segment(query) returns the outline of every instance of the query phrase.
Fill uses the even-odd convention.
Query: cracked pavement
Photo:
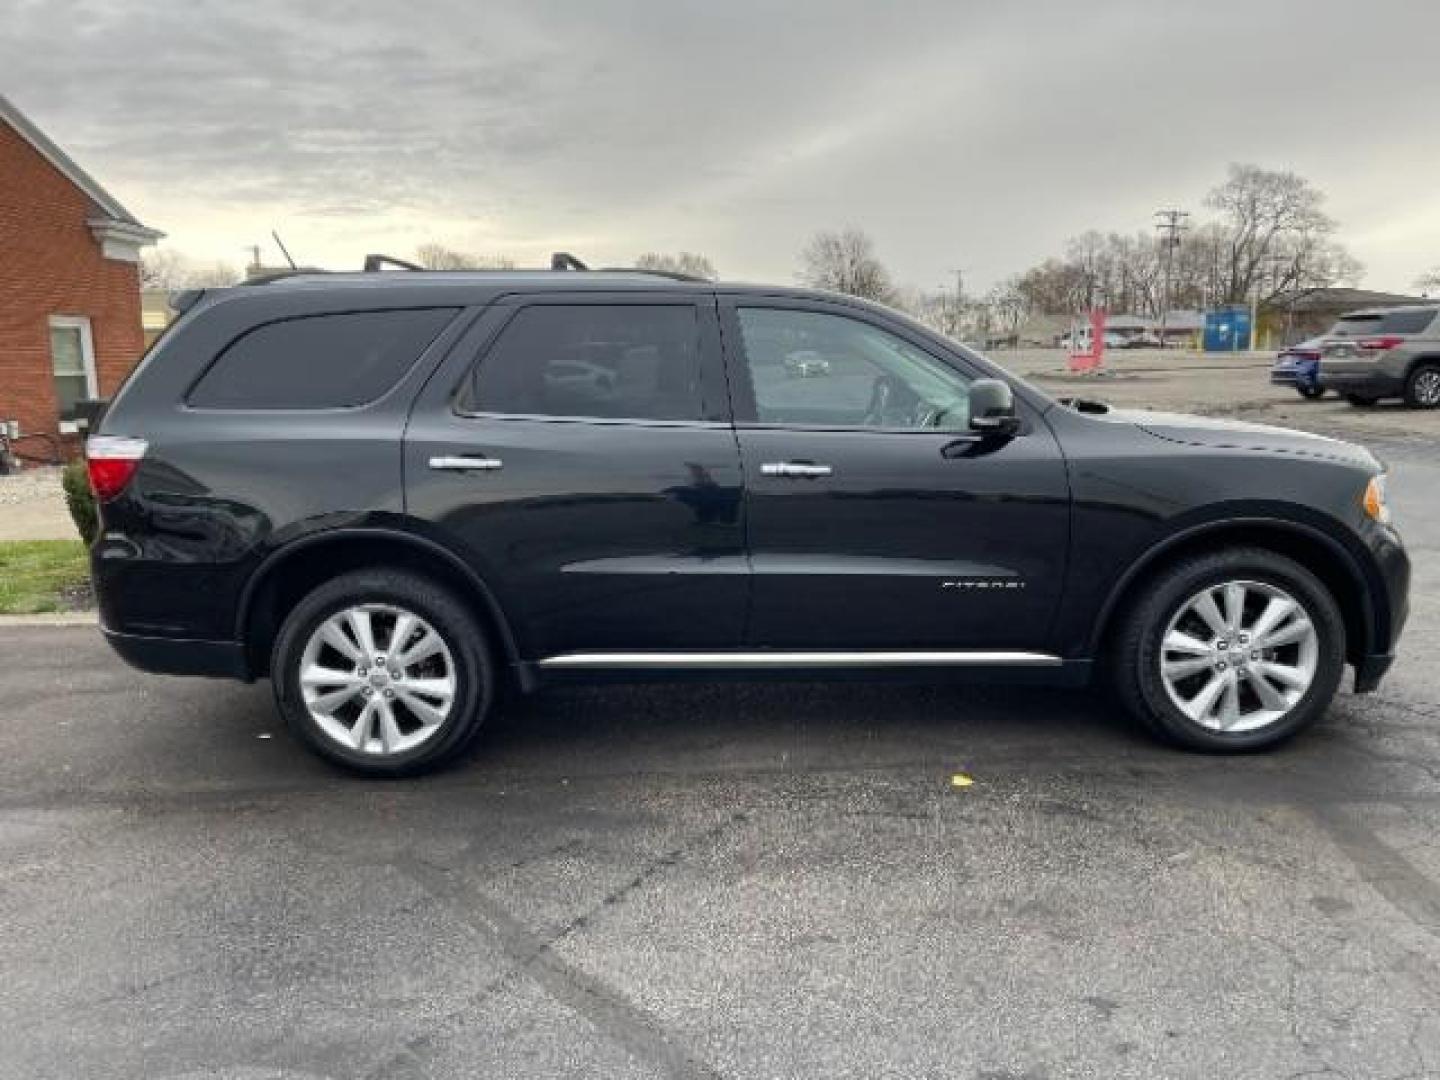
[[[466,764],[434,778],[394,783],[353,781],[303,754],[274,718],[267,688],[157,678],[126,670],[87,627],[0,629],[0,1077],[304,1078],[527,1077],[1440,1077],[1440,673],[1430,659],[1440,641],[1440,466],[1425,443],[1375,444],[1392,463],[1397,517],[1417,563],[1412,617],[1398,665],[1377,696],[1340,698],[1323,723],[1276,753],[1225,759],[1157,748],[1099,696],[1033,689],[852,684],[667,686],[551,691],[510,708]]]

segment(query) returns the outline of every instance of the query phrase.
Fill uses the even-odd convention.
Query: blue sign
[[[1251,313],[1249,307],[1229,307],[1205,312],[1204,351],[1209,352],[1226,352],[1245,351],[1251,349]]]

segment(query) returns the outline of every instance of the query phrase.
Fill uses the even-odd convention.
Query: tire
[[[1313,385],[1297,385],[1297,391],[1301,397],[1307,400],[1318,400],[1324,396],[1325,390],[1321,387]]]
[[[1185,748],[1211,752],[1249,751],[1275,746],[1320,718],[1338,690],[1345,665],[1344,622],[1334,597],[1314,575],[1294,561],[1262,548],[1232,548],[1184,559],[1163,570],[1122,617],[1109,662],[1118,695],[1132,714],[1162,739]],[[1256,648],[1260,641],[1245,641],[1249,628],[1262,626],[1261,614],[1273,599],[1292,600],[1314,633],[1272,648]],[[1244,582],[1242,632],[1218,636],[1190,605],[1210,590],[1224,622],[1226,599],[1224,585]],[[1187,713],[1180,701],[1197,710],[1215,680],[1236,686],[1233,712],[1226,713],[1230,690],[1221,689],[1212,708]],[[1286,614],[1268,630],[1277,640],[1305,630],[1298,614]],[[1192,674],[1166,679],[1162,663],[1178,674],[1188,665],[1201,664]],[[1182,651],[1164,645],[1174,632],[1188,638]],[[1294,680],[1309,668],[1309,681],[1302,687],[1278,677]],[[1193,651],[1190,643],[1204,644],[1207,651]]]
[[[1440,363],[1426,362],[1417,365],[1410,373],[1406,381],[1404,393],[1404,402],[1411,408],[1431,409],[1440,407]]]
[[[1370,407],[1375,405],[1378,399],[1373,397],[1355,394],[1345,394],[1345,399],[1351,406],[1359,408]]]
[[[409,572],[375,569],[346,573],[314,589],[288,615],[273,646],[271,669],[277,705],[291,731],[315,753],[354,772],[373,777],[410,776],[435,769],[467,748],[491,710],[496,692],[495,666],[483,628],[460,600],[432,580]],[[327,674],[301,687],[301,663]],[[396,632],[405,634],[408,647],[398,656],[388,655]],[[356,619],[366,626],[372,650],[361,650]]]

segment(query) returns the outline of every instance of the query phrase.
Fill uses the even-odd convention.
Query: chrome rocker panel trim
[[[562,654],[541,659],[538,663],[539,668],[568,670],[587,669],[624,670],[699,669],[740,670],[762,668],[935,667],[973,666],[1058,667],[1064,663],[1059,656],[1023,651],[972,651],[966,650],[916,651],[861,650],[805,651],[764,650],[756,651],[674,652],[586,652]]]

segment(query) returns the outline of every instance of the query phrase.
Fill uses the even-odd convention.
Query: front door
[[[429,523],[449,545],[462,551],[497,595],[527,660],[606,650],[735,648],[742,642],[747,592],[738,450],[729,420],[713,295],[646,293],[642,296],[586,293],[510,299],[489,310],[447,359],[413,408],[404,451],[408,513]]]
[[[968,430],[968,387],[978,372],[902,324],[847,305],[733,297],[722,301],[722,317],[746,486],[745,518],[754,579],[748,637],[751,647],[782,649],[928,649],[1044,651],[1063,580],[1070,528],[1067,473],[1057,442],[1044,421],[1021,403],[1023,432],[1009,439],[976,439]]]

